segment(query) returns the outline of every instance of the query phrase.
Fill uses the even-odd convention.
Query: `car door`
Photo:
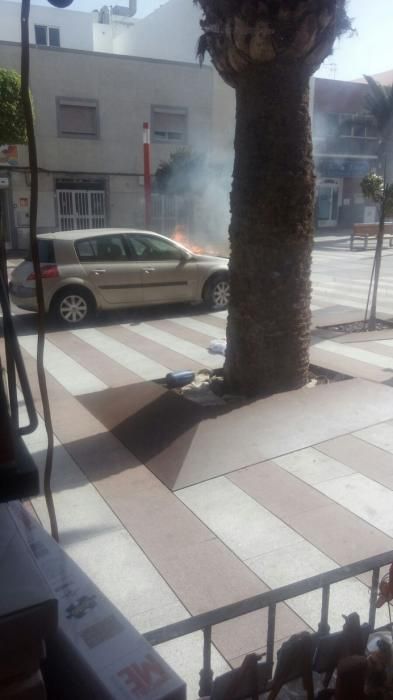
[[[139,265],[130,259],[129,250],[124,234],[107,234],[109,235],[91,237],[76,241],[75,246],[80,262],[84,269],[90,284],[102,298],[105,304],[117,306],[137,305],[143,302],[142,293],[142,273]]]
[[[133,252],[133,256],[140,267],[142,278],[142,290],[143,302],[147,304],[188,301],[196,298],[197,282],[197,264],[192,258],[188,259],[180,247],[165,238],[149,234],[135,234],[127,234],[129,245]]]

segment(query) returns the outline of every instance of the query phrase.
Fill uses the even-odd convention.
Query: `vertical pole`
[[[372,576],[371,593],[370,599],[369,620],[369,624],[372,631],[375,626],[376,610],[376,606],[378,595],[379,578],[380,574],[380,570],[378,568],[373,570]]]
[[[321,618],[318,630],[319,634],[324,635],[329,634],[330,628],[328,622],[329,609],[330,591],[330,587],[331,586],[327,585],[322,587],[322,595]]]
[[[151,223],[151,178],[150,155],[150,130],[148,122],[144,122],[143,127],[143,138],[144,160],[144,184],[145,206],[145,227],[149,230]]]
[[[268,620],[267,639],[267,643],[266,662],[269,669],[270,677],[272,676],[272,672],[274,663],[274,649],[275,631],[276,609],[276,604],[271,604],[268,609]]]
[[[210,696],[213,682],[213,672],[211,666],[211,625],[203,629],[203,667],[200,673],[199,697]]]

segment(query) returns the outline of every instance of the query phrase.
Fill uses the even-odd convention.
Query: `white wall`
[[[40,167],[50,172],[40,174],[39,230],[52,230],[56,225],[54,191],[56,178],[105,179],[108,184],[108,224],[143,226],[143,187],[138,176],[143,172],[142,126],[144,121],[150,121],[152,105],[160,104],[170,107],[185,107],[188,112],[188,145],[197,152],[208,153],[211,149],[212,94],[213,89],[212,70],[207,67],[201,70],[198,66],[99,53],[84,52],[32,47],[31,52],[31,88],[34,102],[36,134]],[[72,138],[58,138],[55,97],[65,97],[97,100],[99,117],[99,139]],[[9,43],[0,43],[0,66],[18,69],[20,60],[20,47]],[[152,171],[176,149],[173,143],[153,143],[152,148]],[[17,200],[26,196],[25,174],[14,173],[14,187]]]
[[[29,26],[30,30],[30,43],[35,44],[34,24],[56,27],[60,27],[60,44],[62,48],[89,50],[93,50],[93,24],[94,18],[93,13],[80,12],[66,9],[59,9],[47,6],[32,5],[31,9]],[[20,42],[20,3],[0,0],[0,40],[7,41]]]
[[[147,57],[196,63],[196,45],[201,32],[199,25],[202,12],[189,0],[170,0],[168,2],[149,15],[137,22],[132,30],[130,52],[134,55]]]

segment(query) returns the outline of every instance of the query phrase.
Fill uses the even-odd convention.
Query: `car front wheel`
[[[87,321],[93,314],[95,306],[90,294],[83,289],[75,288],[68,288],[59,292],[54,299],[52,303],[52,311],[57,320],[64,325],[73,326],[79,325]]]
[[[228,277],[221,275],[212,279],[207,288],[205,296],[205,300],[209,306],[211,308],[215,310],[223,310],[227,308],[230,296],[230,289]]]

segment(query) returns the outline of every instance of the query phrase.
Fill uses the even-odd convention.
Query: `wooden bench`
[[[371,224],[359,223],[353,224],[353,228],[350,241],[350,250],[354,250],[354,239],[364,239],[364,249],[368,249],[368,242],[369,238],[377,238],[379,227],[378,223]],[[389,241],[389,247],[392,247],[393,243],[393,222],[385,222],[384,238]]]

